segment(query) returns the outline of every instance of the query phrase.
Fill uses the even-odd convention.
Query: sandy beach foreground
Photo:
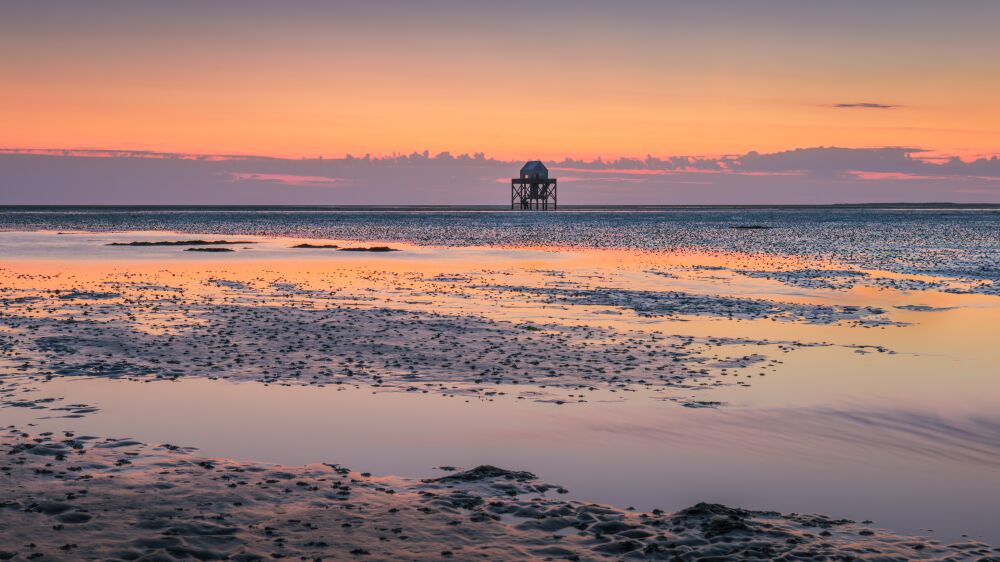
[[[990,286],[979,280],[883,271],[796,257],[744,253],[422,247],[394,242],[203,236],[165,232],[113,233],[0,233],[13,258],[0,266],[0,415],[1,427],[0,559],[299,559],[454,560],[752,559],[995,560],[1000,425],[993,412],[995,350],[987,344],[1000,310]]]
[[[335,465],[280,467],[195,457],[170,444],[149,447],[132,440],[99,439],[91,436],[30,434],[8,429],[0,442],[8,462],[2,466],[5,478],[16,484],[0,506],[5,559],[47,558],[121,560],[261,560],[275,558],[413,560],[459,559],[464,560],[597,560],[611,558],[662,560],[833,559],[909,560],[992,559],[998,551],[976,541],[944,546],[934,541],[898,536],[844,519],[746,510],[701,503],[675,513],[630,511],[602,505],[565,501],[552,497],[560,489],[537,480],[533,473],[483,466],[426,481],[374,477]]]

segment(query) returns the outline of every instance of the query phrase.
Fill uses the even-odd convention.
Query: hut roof
[[[547,169],[542,162],[537,160],[527,162],[521,169],[521,174],[529,173],[542,172],[546,172],[547,174]]]

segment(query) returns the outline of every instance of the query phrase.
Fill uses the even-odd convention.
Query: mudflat
[[[436,247],[393,242],[394,252],[300,252],[297,247],[382,248],[381,241],[240,238],[240,250],[215,259],[178,251],[190,238],[171,232],[150,233],[157,243],[114,249],[125,256],[109,261],[101,246],[136,242],[134,234],[1,233],[48,248],[36,258],[8,261],[0,271],[0,415],[4,420],[2,476],[11,487],[0,511],[4,558],[103,559],[175,558],[566,559],[778,558],[991,559],[1000,431],[988,398],[997,390],[985,328],[999,319],[996,298],[982,280],[866,268],[837,261],[736,252]],[[939,377],[959,360],[961,377]]]

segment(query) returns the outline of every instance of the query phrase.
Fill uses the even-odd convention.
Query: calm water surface
[[[960,413],[885,403],[877,408],[862,406],[739,407],[692,410],[644,396],[599,393],[587,403],[558,406],[501,396],[492,401],[344,388],[287,387],[197,379],[154,383],[73,379],[48,382],[38,396],[64,396],[102,408],[100,412],[77,420],[49,419],[29,411],[2,411],[5,423],[36,422],[38,430],[64,430],[194,446],[204,455],[296,465],[317,462],[334,462],[377,473],[419,477],[441,475],[434,466],[491,464],[534,471],[546,480],[568,486],[572,498],[647,509],[678,509],[702,501],[794,512],[815,512],[875,521],[878,526],[955,541],[967,534],[996,543],[1000,540],[997,524],[1000,502],[1000,418],[985,403]]]
[[[660,207],[617,209],[571,209],[547,213],[513,212],[488,208],[478,209],[222,207],[0,207],[0,230],[80,230],[95,231],[162,230],[183,232],[411,242],[426,245],[465,246],[544,246],[594,248],[628,248],[650,250],[707,249],[830,258],[868,268],[962,276],[1000,281],[1000,206],[928,206],[894,207]],[[731,228],[741,226],[765,226],[754,230]]]

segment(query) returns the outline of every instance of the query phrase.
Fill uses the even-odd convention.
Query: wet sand
[[[157,554],[177,557],[272,556],[397,559],[652,558],[723,556],[734,559],[833,556],[977,559],[997,554],[977,540],[947,546],[840,520],[745,511],[707,504],[669,514],[590,506],[580,499],[566,500],[535,476],[428,482],[397,476],[341,475],[330,466],[270,467],[249,459],[202,459],[197,452],[118,441],[65,437],[75,421],[101,415],[102,404],[40,396],[49,380],[74,379],[141,381],[199,379],[438,396],[483,403],[524,400],[546,408],[587,408],[604,400],[653,400],[684,411],[742,409],[775,403],[805,408],[815,433],[826,424],[818,406],[844,405],[829,393],[829,378],[802,388],[788,365],[824,350],[857,374],[890,371],[850,398],[854,418],[885,405],[886,393],[917,409],[917,416],[884,415],[865,422],[852,441],[863,441],[872,426],[900,427],[903,443],[915,434],[924,409],[982,411],[976,395],[987,403],[998,382],[985,377],[995,356],[975,336],[961,346],[941,337],[940,319],[964,324],[969,331],[997,320],[996,300],[967,279],[902,274],[785,257],[700,252],[653,254],[641,252],[438,249],[394,243],[389,253],[380,242],[312,241],[314,245],[373,250],[352,252],[295,249],[299,239],[242,239],[225,254],[197,256],[168,241],[193,239],[167,233],[33,235],[52,251],[0,266],[0,412],[35,412],[37,420],[18,418],[3,443],[12,453],[3,469],[17,491],[0,512],[5,521],[1,549],[28,558],[30,541],[47,557],[132,559]],[[989,419],[972,440],[967,422],[914,439],[912,450],[960,458],[984,474],[985,487],[996,477],[997,449],[990,444],[995,427]],[[84,506],[47,514],[31,505],[59,501],[55,485],[77,480],[108,483],[71,499]],[[932,374],[959,357],[969,376],[943,391]],[[156,514],[122,511],[142,494],[167,498]],[[283,471],[294,484],[266,488],[268,471]],[[45,436],[34,425],[67,424]],[[335,498],[347,487],[357,506]],[[766,418],[752,411],[744,423],[759,424]],[[294,524],[274,514],[294,512]]]
[[[495,560],[708,559],[843,559],[900,560],[989,559],[1000,552],[976,540],[944,546],[935,541],[898,536],[850,521],[821,516],[752,511],[702,503],[676,513],[640,512],[558,499],[560,487],[538,481],[532,473],[485,466],[422,481],[375,477],[335,465],[323,464],[289,468],[195,457],[173,445],[148,446],[129,439],[100,439],[88,436],[31,434],[8,428],[0,437],[3,478],[14,483],[0,507],[4,559],[259,560],[276,558],[408,560],[473,559]]]

